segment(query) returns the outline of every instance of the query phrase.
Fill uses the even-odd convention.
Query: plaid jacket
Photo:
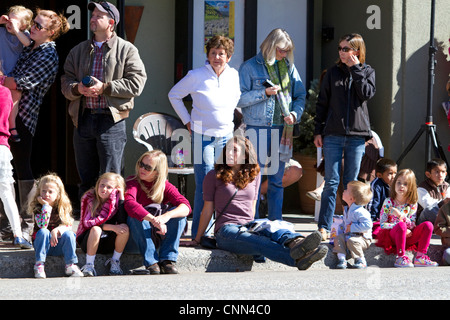
[[[59,59],[54,42],[48,42],[41,45],[34,50],[32,49],[33,45],[26,47],[20,55],[12,74],[17,85],[17,89],[22,91],[22,95],[19,104],[19,114],[24,124],[34,136],[36,128],[40,107],[45,95],[55,80],[58,71]]]

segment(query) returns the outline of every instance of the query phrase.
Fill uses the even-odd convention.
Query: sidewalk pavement
[[[265,263],[257,263],[249,256],[238,255],[217,249],[213,250],[198,248],[192,248],[180,247],[177,267],[180,273],[197,272],[227,272],[296,270],[296,269],[267,259]],[[33,249],[28,250],[18,249],[12,246],[10,242],[0,242],[0,278],[15,278],[34,277],[33,268],[35,261]],[[293,214],[284,214],[282,218],[294,224],[294,230],[306,236],[318,228],[313,216]],[[395,256],[385,254],[383,249],[372,244],[365,254],[368,266],[393,267]],[[48,257],[45,269],[48,277],[59,277],[64,276],[64,262],[62,257]],[[121,267],[126,275],[131,270],[142,266],[142,256],[123,253],[121,260]],[[327,269],[334,268],[337,262],[336,254],[332,253],[332,246],[328,242],[324,242],[329,248],[327,256],[322,260],[313,264],[311,269]],[[432,260],[440,262],[442,257],[443,250],[439,236],[433,235],[428,253]],[[98,275],[107,275],[109,268],[103,265],[112,256],[98,254],[96,258],[95,267]],[[85,254],[77,248],[78,264],[81,268],[85,263]],[[74,229],[75,231],[79,221],[75,222]],[[190,236],[190,227],[186,236]],[[412,253],[407,253],[412,259]],[[191,222],[189,219],[189,227]]]

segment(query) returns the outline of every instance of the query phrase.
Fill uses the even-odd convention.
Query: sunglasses
[[[35,21],[32,22],[32,23],[38,31],[40,31],[44,29],[44,30],[48,30],[48,28],[43,27],[41,24]]]
[[[338,51],[348,52],[353,50],[354,51],[358,51],[352,48],[346,47],[342,47],[338,46]]]
[[[100,5],[105,9],[115,22],[116,22],[116,18],[109,5],[107,2],[99,2]]]
[[[155,168],[154,168],[149,165],[145,164],[141,161],[139,163],[139,167],[144,169],[145,170],[149,172],[151,172],[155,170]]]

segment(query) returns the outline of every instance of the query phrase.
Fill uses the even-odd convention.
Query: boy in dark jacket
[[[389,196],[390,190],[390,186],[396,175],[397,171],[397,164],[393,160],[386,158],[382,158],[377,161],[376,170],[376,177],[371,183],[371,188],[373,195],[373,197],[367,207],[371,215],[372,221],[376,221],[379,220],[380,210],[382,207],[384,200]]]

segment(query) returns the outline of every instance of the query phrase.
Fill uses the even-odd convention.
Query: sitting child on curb
[[[450,197],[450,190],[449,185],[445,180],[447,173],[447,167],[446,162],[440,159],[432,159],[427,163],[427,167],[425,173],[426,179],[418,185],[418,202],[419,206],[417,212],[417,225],[425,221],[429,221],[434,224],[439,208],[443,206],[447,202]]]
[[[446,204],[442,206],[439,210],[435,221],[434,228],[434,233],[441,237],[441,242],[445,249],[443,254],[442,261],[444,265],[450,265],[450,204],[446,202]]]
[[[342,269],[347,269],[346,253],[348,250],[355,261],[354,267],[359,269],[366,268],[367,264],[364,255],[364,250],[370,247],[372,236],[372,222],[370,212],[363,207],[372,199],[372,193],[369,185],[359,181],[352,181],[347,184],[347,188],[343,193],[343,199],[348,205],[344,211],[342,228],[345,233],[338,234],[334,242],[334,248],[333,252],[337,253],[339,262],[335,268]]]

